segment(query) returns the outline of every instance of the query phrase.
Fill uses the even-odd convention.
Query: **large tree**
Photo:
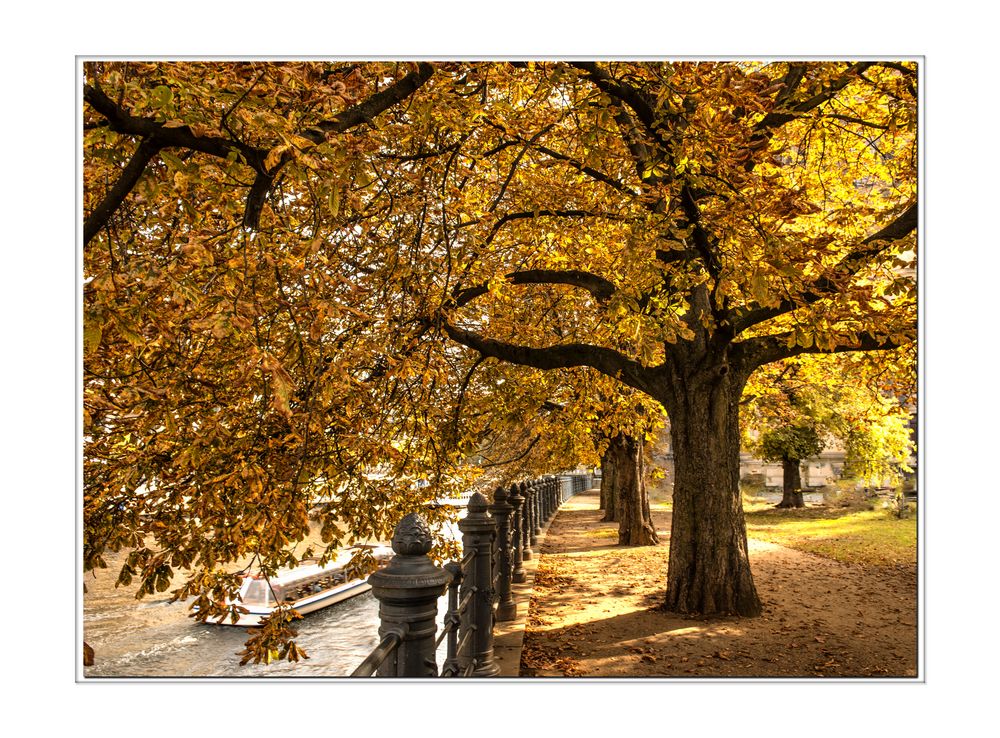
[[[916,227],[914,70],[906,65],[869,63],[741,65],[719,64],[578,64],[492,71],[491,79],[519,79],[492,92],[499,103],[476,132],[496,131],[470,157],[461,192],[491,193],[462,199],[468,210],[461,239],[468,282],[453,287],[432,320],[448,337],[482,354],[541,368],[586,365],[626,383],[662,403],[669,416],[677,466],[666,607],[680,612],[757,614],[761,606],[750,575],[738,485],[738,402],[745,383],[758,366],[804,353],[888,349],[913,340],[915,331],[913,281],[900,273]],[[555,315],[548,331],[540,331],[524,309],[526,288]]]
[[[915,281],[901,270],[912,264],[916,224],[916,72],[912,63],[862,62],[589,63],[585,62],[420,64],[146,65],[94,65],[84,92],[86,137],[87,344],[94,351],[110,339],[132,345],[128,366],[95,366],[87,375],[88,407],[110,402],[123,432],[128,383],[115,384],[127,368],[138,381],[146,413],[163,401],[161,384],[187,383],[182,405],[193,436],[204,435],[228,400],[219,386],[210,402],[197,368],[206,354],[257,383],[245,398],[250,417],[271,418],[266,403],[287,423],[315,404],[314,393],[345,391],[376,376],[443,381],[457,345],[484,357],[543,370],[589,367],[659,401],[669,414],[676,467],[666,607],[680,612],[758,614],[761,606],[750,573],[738,483],[740,395],[755,368],[799,354],[889,349],[915,340]],[[303,463],[282,478],[310,478],[302,433],[259,432]],[[358,371],[349,377],[336,360],[326,369],[314,362],[353,345]],[[188,343],[180,357],[154,360],[181,332]],[[255,353],[225,345],[236,331],[254,335]],[[267,504],[288,506],[290,487],[278,485]],[[159,310],[189,312],[184,325],[156,317]],[[258,345],[280,335],[281,353],[261,352]],[[196,285],[172,266],[181,260],[194,269]],[[123,475],[109,453],[103,472]],[[163,433],[151,419],[146,434]],[[204,306],[195,321],[190,304]]]

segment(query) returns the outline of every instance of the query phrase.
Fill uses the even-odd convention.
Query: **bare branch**
[[[84,100],[106,118],[111,129],[122,134],[141,137],[149,141],[149,146],[183,148],[223,158],[236,151],[257,174],[249,193],[244,218],[244,226],[254,229],[258,228],[261,210],[277,173],[292,158],[290,153],[285,156],[269,171],[264,165],[268,150],[247,145],[241,142],[217,136],[196,135],[189,126],[168,127],[155,119],[132,116],[113,101],[96,85],[85,85]],[[417,70],[408,74],[397,82],[338,115],[330,121],[324,121],[304,132],[303,137],[315,143],[321,143],[331,134],[344,132],[371,120],[380,113],[411,95],[431,77],[434,71],[432,63],[420,62]],[[104,216],[104,222],[111,216],[110,212]]]

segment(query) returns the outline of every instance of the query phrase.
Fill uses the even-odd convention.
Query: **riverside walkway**
[[[499,677],[517,677],[521,675],[521,665],[524,640],[536,577],[541,557],[536,553],[532,559],[523,562],[526,582],[512,585],[511,592],[516,605],[517,616],[514,620],[497,622],[494,627],[494,658],[500,669]],[[553,523],[560,516],[558,511],[542,530],[538,537],[538,546],[544,550],[546,537]],[[573,501],[581,495],[576,495],[563,503],[563,508],[573,505]]]

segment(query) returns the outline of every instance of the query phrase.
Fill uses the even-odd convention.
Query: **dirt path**
[[[617,548],[617,524],[600,522],[597,493],[579,495],[562,507],[545,536],[529,614],[521,665],[522,676],[829,677],[916,676],[917,611],[917,579],[915,569],[861,568],[757,540],[750,539],[751,566],[766,611],[760,618],[688,618],[655,610],[662,600],[668,559],[670,512],[653,510],[661,544],[655,547]]]

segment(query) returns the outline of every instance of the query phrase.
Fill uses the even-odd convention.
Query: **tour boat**
[[[281,571],[269,580],[259,575],[249,575],[245,577],[240,590],[240,605],[247,610],[234,624],[231,616],[206,618],[206,622],[247,627],[258,625],[262,619],[274,611],[279,603],[291,605],[298,613],[305,615],[364,593],[372,589],[366,578],[352,578],[346,567],[355,553],[350,549],[343,552],[334,560],[323,566],[316,564],[307,564]],[[386,567],[394,553],[389,546],[369,546],[379,569]]]

